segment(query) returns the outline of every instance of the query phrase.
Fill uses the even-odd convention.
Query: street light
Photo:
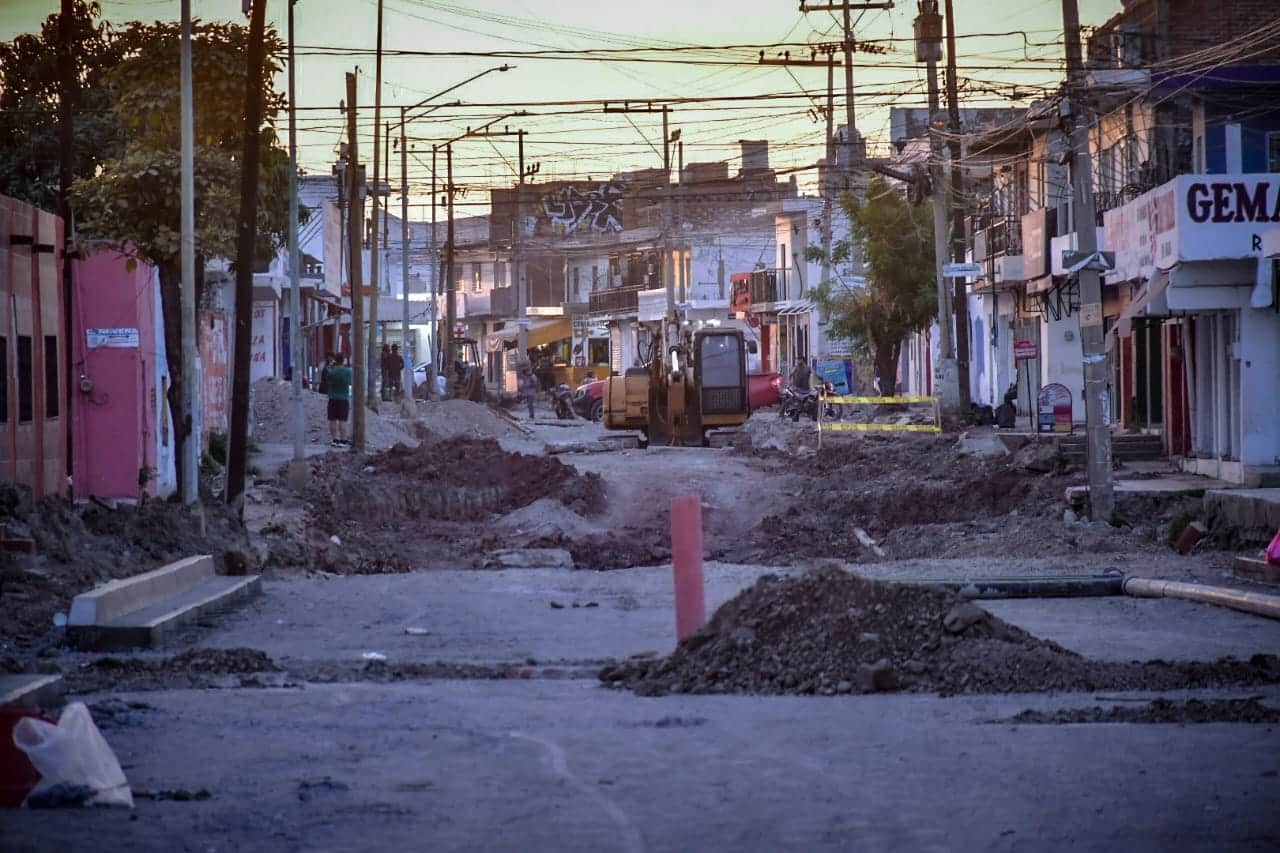
[[[407,149],[406,128],[410,113],[447,94],[493,72],[505,72],[516,67],[506,64],[487,69],[424,99],[413,106],[400,108],[400,120],[397,126],[400,132],[402,195],[402,344],[407,355],[409,335],[409,310],[408,287],[409,272],[408,253],[409,238],[408,209]],[[437,265],[433,257],[432,266],[433,290],[429,313],[432,334],[437,335],[438,299],[440,287]],[[412,406],[413,370],[411,360],[402,366],[403,374],[402,387],[409,389],[410,395],[406,399],[405,408]],[[432,221],[428,239],[428,252],[433,254],[436,223],[435,213],[436,207],[433,166],[432,211]],[[437,365],[433,356],[429,361],[426,378],[429,398],[434,392]],[[420,118],[432,111],[449,104],[440,104],[414,118]]]

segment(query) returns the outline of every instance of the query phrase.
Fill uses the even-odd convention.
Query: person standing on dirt
[[[352,369],[344,365],[345,357],[341,354],[335,354],[334,365],[328,369],[327,406],[327,417],[329,422],[331,437],[331,444],[336,447],[345,447],[350,443],[347,437],[347,422],[350,412],[350,399],[353,376]]]
[[[811,390],[811,371],[806,357],[799,357],[791,375],[791,383],[794,388],[803,393],[806,393]]]
[[[529,415],[529,419],[533,421],[535,417],[534,408],[535,399],[539,388],[539,380],[533,373],[529,366],[525,366],[522,371],[519,382],[519,390],[527,403]]]
[[[398,399],[403,393],[403,374],[406,362],[400,352],[398,344],[392,344],[388,361],[389,383],[394,396]]]
[[[334,354],[329,352],[325,354],[323,367],[320,374],[317,390],[321,394],[327,395],[328,391],[328,380],[329,372],[333,364]]]

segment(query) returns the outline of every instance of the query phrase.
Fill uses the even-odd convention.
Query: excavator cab
[[[448,366],[448,393],[450,398],[458,398],[470,400],[474,402],[485,402],[485,388],[483,370],[480,360],[477,342],[472,338],[455,337],[452,342],[453,363]]]

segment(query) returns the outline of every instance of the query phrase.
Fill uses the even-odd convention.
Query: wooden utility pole
[[[952,259],[959,263],[965,262],[965,208],[963,198],[963,181],[961,171],[961,125],[958,101],[958,92],[955,23],[952,0],[945,0],[947,55],[946,92],[948,102],[951,162],[952,245]],[[955,346],[960,412],[967,413],[970,407],[970,344],[966,278],[959,277],[954,280],[953,306],[955,319]]]
[[[190,0],[181,0],[180,73],[180,327],[180,375],[176,377],[179,403],[175,419],[175,448],[178,453],[178,472],[182,504],[192,506],[199,500],[199,460],[201,453],[201,435],[195,424],[196,402],[200,397],[195,386],[197,340],[196,317],[194,185],[194,111]]]
[[[1091,520],[1111,521],[1114,509],[1111,436],[1107,420],[1107,363],[1103,322],[1101,281],[1098,267],[1090,262],[1077,272],[1080,292],[1079,324],[1084,363],[1087,457]],[[1084,74],[1082,65],[1079,18],[1076,0],[1062,0],[1072,144],[1073,221],[1078,250],[1084,257],[1097,253],[1096,218],[1092,188],[1092,167],[1089,143],[1089,116],[1083,97]]]
[[[447,206],[446,263],[446,278],[443,285],[446,290],[446,322],[444,332],[444,354],[442,358],[442,367],[447,371],[451,371],[454,361],[454,328],[456,321],[455,228],[454,213],[454,195],[452,142],[446,145],[446,184]]]
[[[241,160],[241,194],[237,233],[234,355],[231,416],[225,496],[227,503],[239,510],[242,505],[247,466],[253,307],[253,275],[257,230],[257,191],[259,176],[260,131],[262,112],[265,13],[267,0],[253,0],[250,27],[247,63],[243,149]]]
[[[375,412],[379,410],[378,380],[381,375],[381,361],[378,345],[378,316],[380,285],[380,276],[378,224],[382,175],[381,170],[381,87],[383,31],[383,0],[377,0],[377,24],[375,72],[373,160],[374,173],[371,196],[370,259],[370,285],[366,377],[367,396],[366,403],[369,409]]]
[[[827,98],[825,112],[825,165],[821,189],[823,200],[822,233],[822,287],[829,287],[832,277],[832,261],[833,219],[835,207],[833,175],[835,164],[834,121],[834,78],[835,58],[834,49],[827,54]]]
[[[77,85],[76,62],[73,45],[74,33],[74,0],[62,0],[59,22],[59,74],[60,82],[59,105],[60,155],[59,184],[59,216],[63,219],[62,275],[64,323],[63,332],[63,373],[66,398],[59,401],[59,408],[64,419],[65,437],[65,472],[69,479],[73,474],[73,416],[70,403],[70,395],[75,377],[73,351],[73,260],[71,253],[73,238],[70,193],[73,180],[74,150],[73,107]]]
[[[357,105],[356,78],[354,73],[346,73],[347,101],[348,160],[347,173],[349,264],[348,278],[351,304],[352,352],[352,403],[351,407],[352,449],[361,452],[365,447],[365,378],[363,374],[365,355],[364,349],[363,300],[364,293],[362,267],[363,231],[364,224],[362,190],[358,150]]]

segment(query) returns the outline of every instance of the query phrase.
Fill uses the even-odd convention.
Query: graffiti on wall
[[[606,233],[622,231],[622,188],[620,184],[608,183],[584,191],[576,186],[566,186],[541,196],[542,211],[550,223],[552,232],[561,235],[570,235],[580,233]]]

